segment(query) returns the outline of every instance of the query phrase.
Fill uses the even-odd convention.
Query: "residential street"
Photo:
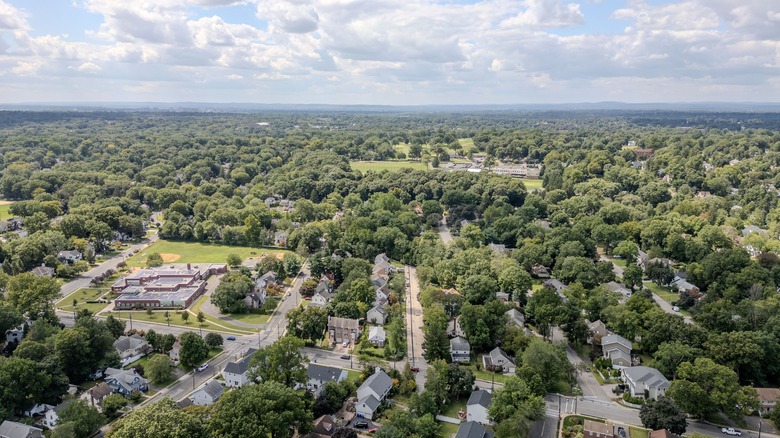
[[[445,216],[443,217],[439,226],[438,232],[442,240],[445,245],[449,245],[453,240],[453,238],[447,225]]]
[[[407,314],[406,318],[407,330],[407,355],[412,367],[418,367],[419,371],[416,375],[415,379],[418,392],[422,392],[424,388],[427,369],[427,364],[423,356],[423,312],[418,297],[420,289],[415,267],[409,266],[405,266],[405,273],[409,286],[406,287],[407,294],[406,298]]]

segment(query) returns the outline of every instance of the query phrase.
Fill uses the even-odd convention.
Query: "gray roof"
[[[369,312],[373,310],[375,310],[379,312],[383,315],[386,315],[386,310],[384,306],[380,304],[379,304],[377,305],[376,305],[370,309],[369,308]]]
[[[392,379],[383,371],[379,371],[368,378],[360,387],[366,386],[372,389],[375,393],[379,394],[383,394],[387,391],[392,387]]]
[[[637,384],[644,383],[649,388],[669,388],[669,381],[665,378],[661,372],[654,368],[643,366],[637,366],[633,367],[624,368],[623,371],[628,378]]]
[[[220,383],[216,380],[211,380],[204,385],[201,390],[205,392],[214,400],[218,399],[220,397],[224,394],[224,389]]]
[[[629,349],[632,349],[632,343],[626,339],[619,335],[611,333],[602,338],[601,342],[602,346],[606,346],[610,344],[617,343],[625,346]]]
[[[468,341],[464,337],[457,336],[457,337],[450,339],[450,350],[465,350],[470,351],[470,345]]]
[[[339,368],[310,363],[308,366],[307,375],[309,379],[314,379],[319,380],[324,382],[331,381],[338,381],[340,375],[342,374],[343,370]]]
[[[359,401],[359,403],[365,403],[371,410],[372,411],[376,411],[380,404],[380,401],[376,399],[373,395],[370,395]]]
[[[251,358],[251,357],[257,350],[253,348],[249,348],[244,357],[240,361],[236,362],[231,362],[227,363],[224,369],[224,372],[242,375],[248,370]]]
[[[508,354],[498,346],[489,352],[488,356],[493,364],[498,363],[498,358],[502,357],[510,363],[514,364],[514,362]]]
[[[112,345],[120,352],[136,348],[140,346],[148,345],[148,342],[144,338],[136,334],[129,336],[120,336]]]
[[[485,390],[480,389],[471,393],[466,406],[475,405],[480,405],[488,409],[492,399],[492,394]]]
[[[328,316],[328,327],[336,327],[350,329],[355,330],[359,329],[360,323],[357,319],[354,319]]]
[[[26,438],[43,437],[42,429],[11,421],[3,421],[0,425],[0,437],[5,438]]]
[[[461,423],[456,434],[455,433],[455,438],[494,438],[494,433],[486,428],[482,425],[474,421],[468,421],[470,422]]]
[[[385,340],[386,338],[386,334],[384,328],[380,326],[373,326],[369,331],[369,340],[373,340],[375,338],[378,340]]]
[[[520,312],[516,309],[511,309],[506,312],[506,314],[510,320],[508,321],[522,327],[524,324],[525,320],[525,316]]]

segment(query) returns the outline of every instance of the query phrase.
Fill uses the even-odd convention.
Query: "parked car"
[[[342,347],[346,347],[345,348],[349,346],[349,341],[343,341],[342,346]]]
[[[368,427],[368,423],[365,421],[356,421],[353,426],[354,428],[363,429],[367,429]]]
[[[674,312],[679,312],[679,310],[680,310],[678,306],[673,306],[672,309]]]
[[[742,435],[741,431],[730,427],[725,429],[725,427],[721,429],[722,433],[727,435],[734,436],[740,436]]]
[[[234,336],[230,336],[226,337],[226,340],[231,341],[235,341],[236,339],[236,337]]]
[[[199,372],[203,371],[209,367],[208,363],[204,363],[196,368],[197,371]]]
[[[419,372],[419,367],[411,367],[410,370],[415,373]]]
[[[339,357],[342,359],[348,359],[346,360],[350,359],[351,356],[348,354],[344,354]]]
[[[626,432],[624,428],[622,427],[618,427],[618,433],[622,438],[626,438]]]

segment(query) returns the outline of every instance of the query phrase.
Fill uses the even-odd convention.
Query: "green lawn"
[[[538,189],[542,189],[543,180],[541,179],[522,179],[522,181],[525,186],[527,190]]]
[[[418,170],[427,170],[427,165],[421,162],[403,161],[351,161],[350,165],[353,170],[357,170],[362,172],[387,170],[390,171],[395,171],[407,168]]]
[[[13,202],[10,203],[1,205],[0,206],[0,220],[6,220],[12,217],[10,213],[9,212],[10,207]]]
[[[73,311],[87,309],[95,314],[104,309],[109,303],[88,303],[85,301],[95,301],[104,294],[106,290],[91,288],[83,288],[73,292],[55,303],[55,307],[67,311]],[[73,303],[74,298],[79,301],[74,308]]]
[[[438,438],[449,438],[453,435],[457,433],[459,426],[458,424],[454,424],[441,422],[438,422],[439,428],[437,435]]]
[[[172,263],[225,263],[229,254],[237,254],[243,259],[270,253],[274,254],[290,252],[288,250],[280,249],[269,249],[249,247],[232,246],[194,242],[186,242],[159,240],[151,246],[129,258],[127,261],[128,266],[139,267],[145,266],[145,260],[148,254],[154,253],[176,255],[181,257],[170,262]]]
[[[472,373],[474,374],[475,378],[487,381],[493,381],[504,384],[509,380],[510,376],[505,375],[497,373],[488,372],[483,370],[477,370],[476,365],[472,363],[468,368],[471,369]]]
[[[353,382],[357,387],[361,383],[360,380],[361,372],[354,370],[347,370],[347,381]]]
[[[238,321],[248,324],[253,324],[258,325],[267,323],[271,315],[267,315],[255,313],[247,313],[245,314],[228,314],[227,316]]]
[[[629,436],[632,438],[649,438],[649,433],[651,432],[647,429],[637,427],[633,426],[628,426],[629,432]]]
[[[470,149],[476,152],[477,150],[476,146],[474,144],[473,139],[469,138],[460,138],[462,139],[458,139],[458,141],[461,145],[463,149],[463,154],[467,153]]]
[[[216,320],[206,315],[206,320],[202,325],[202,329],[229,333],[241,335],[254,333],[253,329],[244,328],[220,321]],[[130,312],[126,311],[116,312],[112,312],[119,318],[128,322],[132,312],[132,319],[138,321],[152,322],[162,324],[168,324],[164,316],[164,311],[153,312],[151,316],[144,311],[134,311]],[[186,328],[197,333],[201,327],[198,323],[194,315],[190,315],[188,321],[183,321],[180,314],[176,314],[174,311],[170,311],[170,325],[173,326]],[[219,326],[215,324],[219,322]]]
[[[462,411],[466,412],[466,405],[467,399],[463,399],[459,401],[454,401],[444,406],[441,413],[442,415],[454,418],[458,418],[458,412],[462,410]]]
[[[257,330],[254,329],[238,326],[214,317],[203,312],[207,322],[212,322],[226,327],[235,330],[243,332],[253,332]],[[197,315],[199,312],[202,305],[208,298],[205,294],[197,299],[196,301],[190,308],[191,313]],[[254,320],[262,320],[261,316],[265,318],[266,323],[270,316],[268,315],[246,314],[236,315],[238,314],[232,314],[228,315],[225,315],[232,318],[236,316],[245,316],[251,320],[250,316],[257,318]],[[249,324],[255,324],[255,322],[251,322],[247,319],[245,322]],[[191,315],[189,320],[193,321],[193,315]],[[262,324],[262,322],[256,324]]]

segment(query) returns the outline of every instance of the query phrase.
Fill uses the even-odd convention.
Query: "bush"
[[[634,404],[641,405],[645,403],[645,399],[641,397],[632,397],[628,391],[624,393],[623,398],[625,402]]]

